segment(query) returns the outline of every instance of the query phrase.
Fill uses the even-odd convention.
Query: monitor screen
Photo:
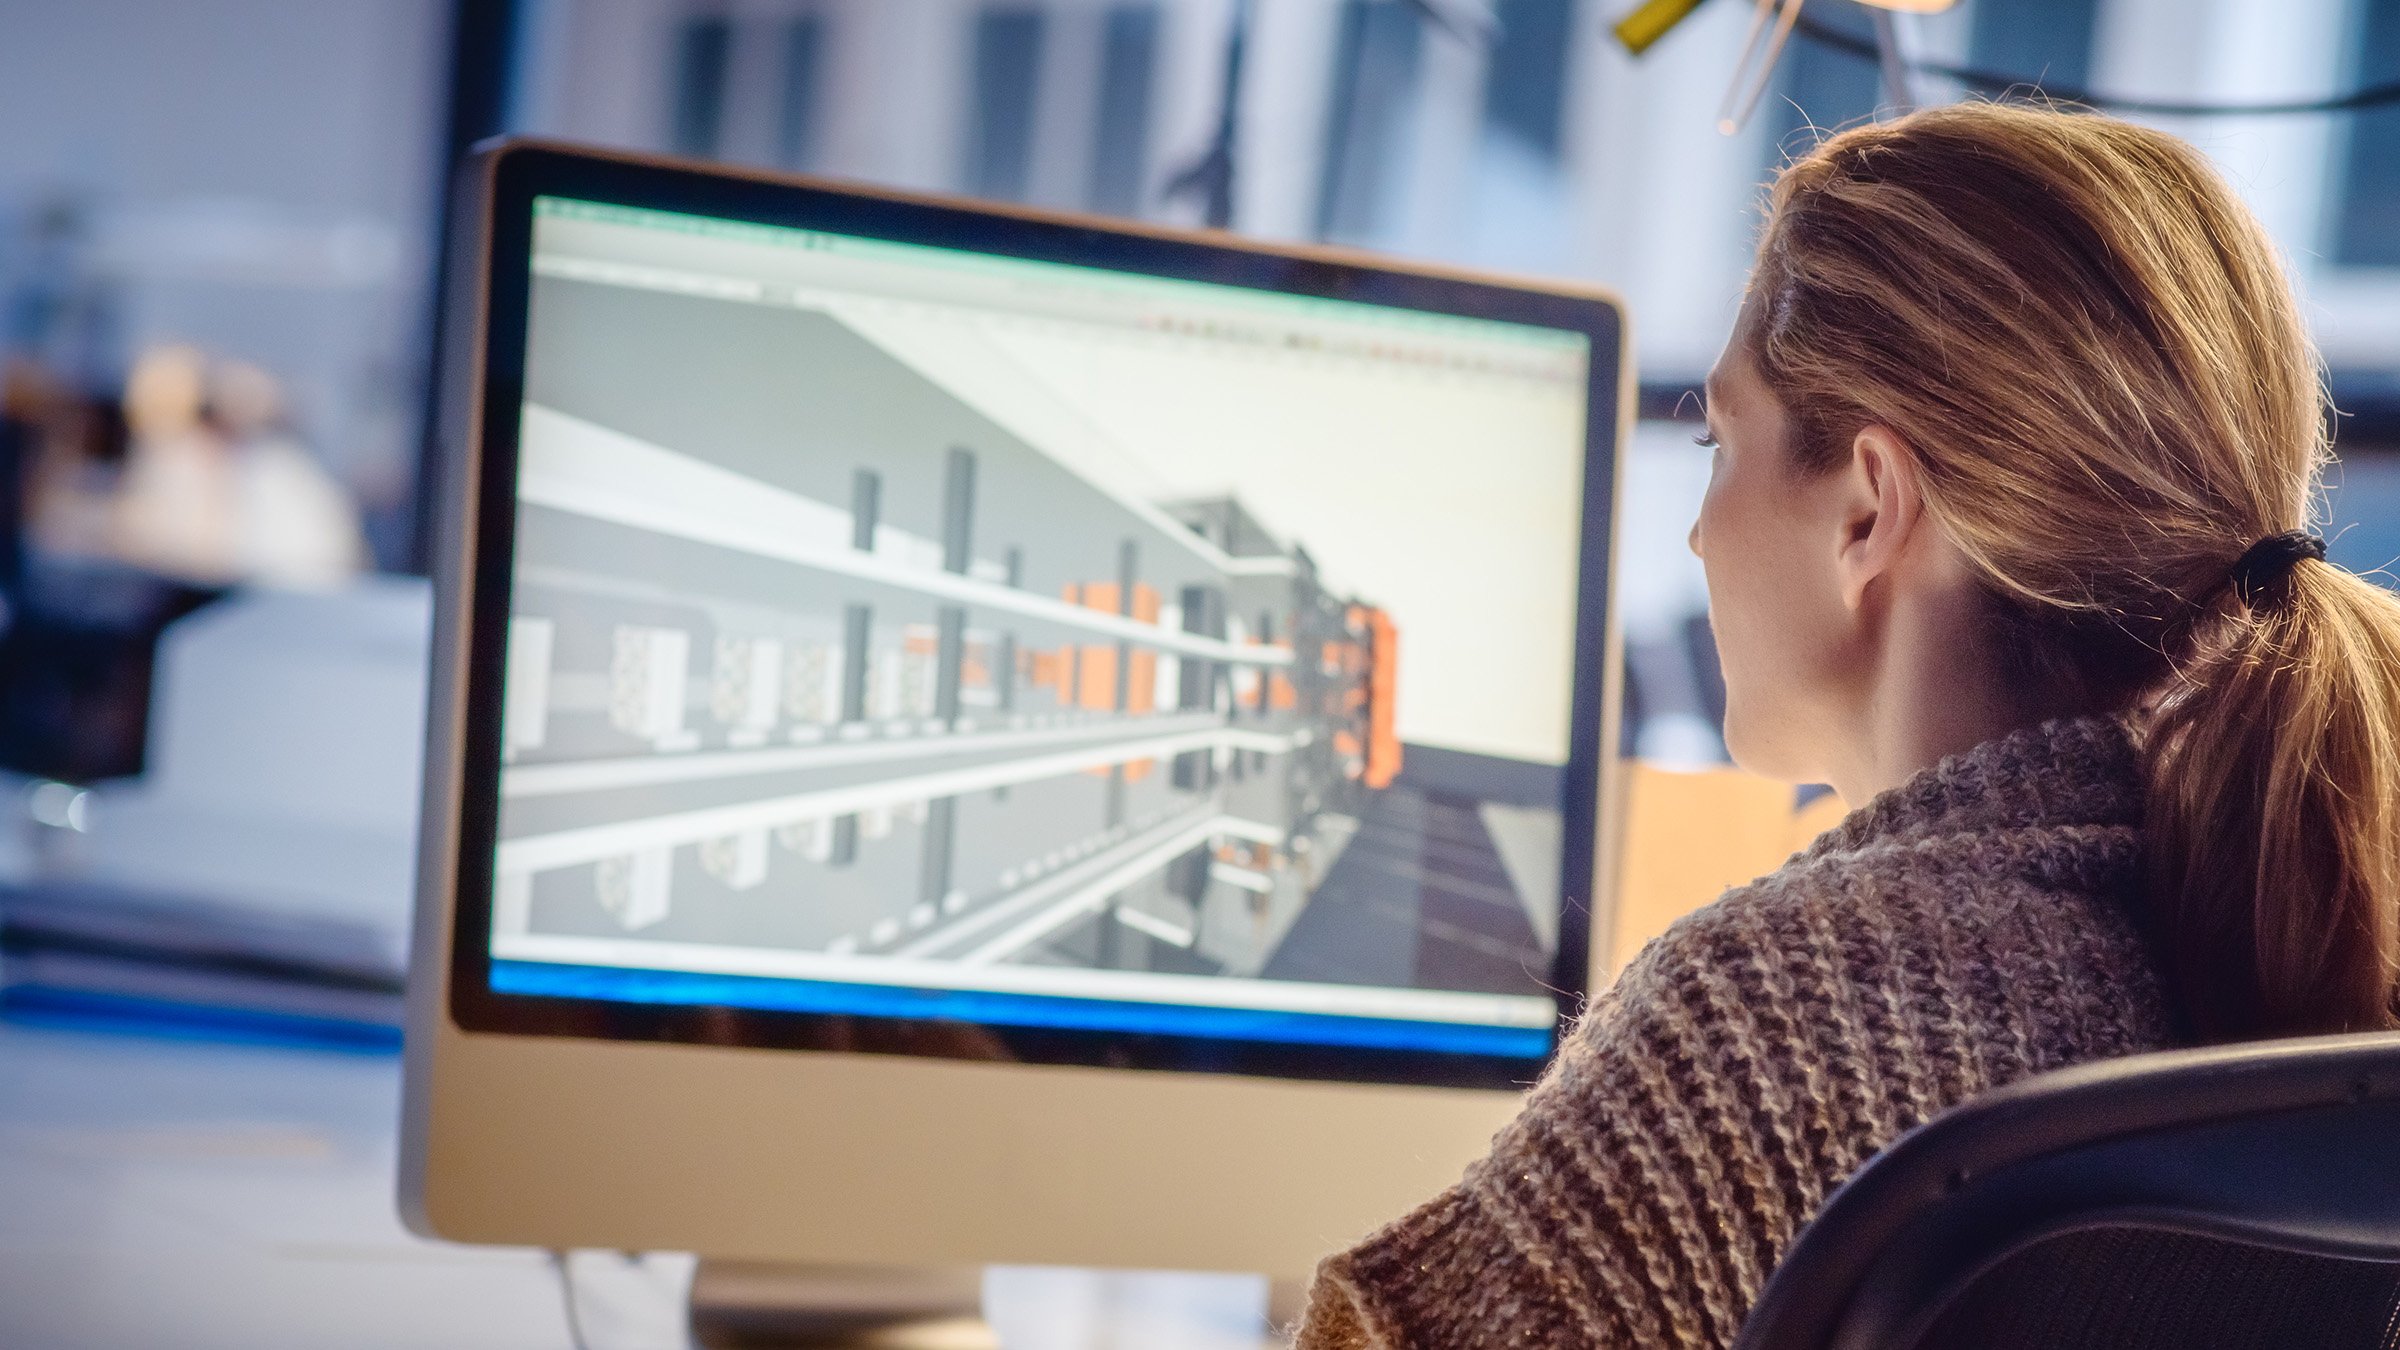
[[[487,934],[489,991],[514,996],[1540,1060],[1562,1015],[1554,975],[1581,828],[1567,819],[1586,557],[1594,389],[1613,389],[1616,357],[1578,330],[541,194],[532,203]]]

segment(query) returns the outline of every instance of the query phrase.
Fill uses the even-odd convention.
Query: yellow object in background
[[[1793,787],[1732,769],[1679,772],[1636,761],[1624,765],[1627,810],[1621,854],[1622,870],[1605,969],[1593,972],[1595,987],[1612,978],[1648,942],[1678,918],[1716,899],[1723,891],[1773,871],[1847,813],[1840,798],[1827,794],[1796,810]]]
[[[1647,0],[1617,22],[1612,31],[1631,54],[1639,56],[1697,8],[1702,0]]]

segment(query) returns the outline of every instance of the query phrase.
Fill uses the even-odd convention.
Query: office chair
[[[2084,1065],[2018,1082],[1965,1102],[1899,1139],[1840,1188],[1787,1252],[1734,1343],[1741,1350],[2400,1350],[2400,1033],[2287,1040],[2154,1054]]]

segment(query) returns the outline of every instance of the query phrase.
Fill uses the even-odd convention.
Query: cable
[[[2228,116],[2342,113],[2400,104],[2400,80],[2364,86],[2345,95],[2314,99],[2265,101],[2246,103],[2210,103],[2119,97],[2073,86],[2059,85],[1985,69],[1924,60],[1912,60],[1905,63],[1911,71],[1945,77],[1979,92],[1998,97],[2029,88],[2055,99],[2113,111],[2168,116]],[[1796,22],[1797,32],[1819,45],[1865,60],[1881,62],[1880,52],[1874,41],[1841,31],[1803,14]]]
[[[1718,129],[1722,134],[1733,135],[1748,119],[1771,82],[1778,59],[1801,12],[1803,0],[1758,0],[1730,83],[1719,108]],[[1742,93],[1746,81],[1748,93]]]
[[[567,1329],[572,1350],[590,1350],[582,1324],[568,1252],[562,1249],[547,1249],[546,1254],[558,1276]]]

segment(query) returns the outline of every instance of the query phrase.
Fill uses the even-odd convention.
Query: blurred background
[[[2339,453],[2325,522],[2336,560],[2363,572],[2400,559],[2400,0],[1970,0],[1890,26],[1903,80],[1882,68],[1873,12],[1852,0],[1811,0],[1746,124],[1717,129],[1752,7],[1708,0],[1637,58],[1613,31],[1637,0],[0,0],[0,1012],[8,1023],[99,1024],[370,1051],[358,1070],[169,1057],[107,1039],[1,1038],[0,1165],[0,1276],[99,1291],[94,1256],[198,1235],[179,1298],[239,1344],[251,1288],[284,1288],[284,1266],[227,1267],[221,1228],[173,1226],[302,1213],[312,1251],[411,1252],[390,1216],[392,1068],[411,881],[428,607],[427,420],[449,167],[479,138],[515,132],[753,165],[1607,283],[1631,300],[1642,416],[1628,455],[1618,598],[1627,638],[1626,753],[1682,771],[1720,764],[1722,700],[1698,567],[1682,543],[1708,475],[1692,394],[1733,317],[1769,176],[1816,135],[1918,101],[2035,89],[2116,108],[2187,137],[2216,159],[2282,245],[2329,366]],[[1724,792],[1656,780],[1634,806],[1702,823],[1649,923],[1772,865],[1835,805],[1756,784],[1756,840],[1734,848]],[[413,1289],[383,1266],[337,1281],[325,1256],[312,1286],[339,1344],[369,1304]],[[163,1219],[91,1218],[82,1192],[40,1190],[79,1166],[152,1198]],[[261,1186],[312,1168],[330,1178],[323,1207],[260,1205]],[[112,1326],[97,1294],[56,1325]],[[91,1224],[89,1249],[58,1247],[58,1224]],[[89,1142],[103,1125],[136,1143],[105,1157]],[[309,1103],[296,1134],[263,1101]],[[519,1324],[547,1330],[555,1308],[523,1303]]]

